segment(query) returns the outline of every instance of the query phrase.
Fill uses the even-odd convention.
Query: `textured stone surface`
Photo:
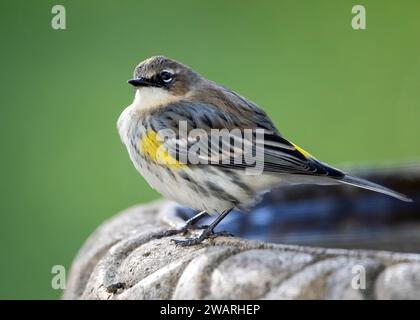
[[[416,263],[400,263],[389,267],[381,273],[376,284],[377,297],[380,299],[413,299],[420,300],[420,263]]]
[[[161,230],[180,225],[184,221],[177,216],[174,204],[167,202],[159,202],[144,206],[138,206],[127,210],[106,222],[89,238],[75,259],[70,273],[63,299],[401,299],[420,298],[420,255],[358,250],[328,249],[264,243],[233,238],[221,237],[207,241],[201,245],[187,248],[177,247],[170,242],[170,238],[153,239],[153,235]],[[365,275],[365,289],[357,289],[354,285],[356,277]]]

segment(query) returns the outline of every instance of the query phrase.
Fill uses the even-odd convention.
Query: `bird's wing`
[[[251,120],[256,117],[253,112],[246,114],[242,117],[229,113],[224,112],[211,105],[194,103],[185,101],[172,104],[152,116],[150,129],[163,134],[160,138],[165,154],[169,154],[171,159],[176,159],[178,164],[201,165],[208,165],[240,170],[256,167],[256,162],[262,163],[264,171],[276,174],[284,173],[323,176],[334,178],[344,177],[344,173],[317,160],[301,148],[282,137],[272,125],[267,116],[266,120],[259,114],[256,122]]]
[[[413,201],[407,196],[377,184],[345,173],[319,161],[303,149],[282,137],[269,119],[261,110],[257,109],[258,113],[254,115],[247,107],[241,109],[243,117],[236,115],[232,112],[224,112],[210,104],[200,104],[189,102],[181,102],[172,104],[150,118],[150,128],[151,132],[150,139],[143,142],[149,147],[149,154],[155,160],[159,158],[153,152],[161,151],[161,157],[164,161],[171,160],[172,164],[179,168],[185,165],[204,165],[216,166],[236,170],[244,170],[255,167],[262,163],[262,171],[273,174],[292,174],[331,178],[338,182],[386,194],[404,201]],[[211,129],[222,130],[222,135],[213,140]],[[186,135],[182,134],[182,122],[186,127]],[[244,133],[251,131],[250,136]],[[163,137],[157,138],[163,132]]]

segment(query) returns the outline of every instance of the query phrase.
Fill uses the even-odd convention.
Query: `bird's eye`
[[[171,82],[172,82],[172,81],[174,77],[173,73],[172,73],[168,71],[163,71],[160,73],[160,77],[163,82],[167,84]]]

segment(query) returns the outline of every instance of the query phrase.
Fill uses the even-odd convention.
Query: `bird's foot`
[[[189,230],[200,229],[206,229],[209,227],[206,225],[201,225],[197,226],[190,224],[185,224],[185,225],[179,228],[173,229],[164,230],[160,232],[159,232],[153,236],[154,239],[158,239],[162,238],[179,234],[185,235]]]
[[[124,289],[126,288],[126,284],[123,282],[118,282],[113,284],[112,284],[106,287],[107,292],[109,293],[113,293],[113,294],[117,293],[119,289]]]
[[[171,241],[176,244],[175,245],[184,247],[193,246],[201,243],[205,240],[207,239],[211,239],[215,238],[219,236],[225,236],[230,237],[234,236],[230,233],[226,231],[216,232],[207,228],[200,235],[196,237],[190,238],[184,239],[186,240],[171,239]]]

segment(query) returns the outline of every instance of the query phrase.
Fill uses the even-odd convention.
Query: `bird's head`
[[[198,84],[202,78],[190,68],[178,62],[162,56],[154,56],[142,62],[135,68],[133,78],[127,82],[136,88],[136,99],[145,107],[153,107],[177,101],[188,95]]]

